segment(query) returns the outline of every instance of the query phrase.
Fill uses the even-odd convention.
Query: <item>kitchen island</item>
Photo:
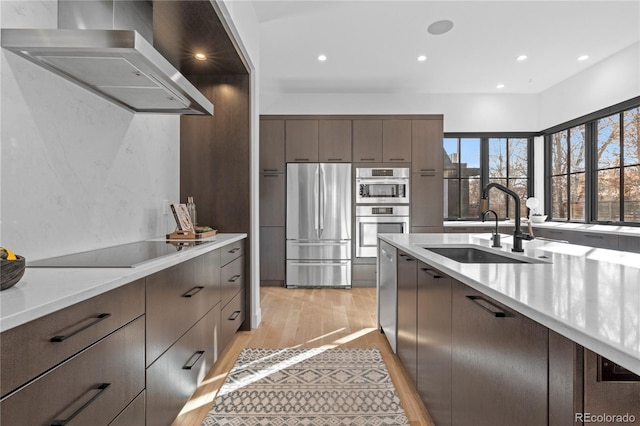
[[[640,404],[640,385],[632,373],[640,374],[640,254],[541,240],[525,241],[523,254],[511,253],[512,236],[503,234],[501,248],[491,248],[490,234],[380,234],[380,247],[397,254],[397,352],[437,424],[467,424],[472,418],[475,424],[542,424],[557,425],[579,423],[576,415],[601,410],[612,413],[611,401],[616,403],[614,410],[625,410],[638,417]],[[536,263],[462,263],[428,250],[423,247],[478,247],[489,252]],[[616,371],[629,370],[621,376],[607,377],[603,366],[612,365],[611,361],[618,366]],[[380,262],[379,277],[390,277],[389,263]]]

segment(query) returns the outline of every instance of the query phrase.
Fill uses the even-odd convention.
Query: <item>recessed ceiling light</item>
[[[440,35],[448,32],[452,29],[454,25],[452,21],[448,20],[442,20],[431,23],[427,30],[430,34],[435,35]]]
[[[516,58],[517,60],[518,61],[523,61],[527,59],[527,55],[522,54],[524,55],[520,55]]]
[[[577,58],[579,62],[580,61],[584,61],[588,59],[589,57],[589,55],[582,55]]]
[[[506,86],[503,84],[499,84],[495,87],[498,89],[502,89]]]
[[[421,55],[417,57],[417,60],[422,62],[425,61],[426,61],[427,57],[425,55]]]
[[[194,58],[198,60],[203,61],[207,59],[207,56],[203,53],[199,52],[194,54]]]
[[[318,60],[322,62],[326,61],[327,60],[327,56],[323,54],[322,54],[318,56]]]

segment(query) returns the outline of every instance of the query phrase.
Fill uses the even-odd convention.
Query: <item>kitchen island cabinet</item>
[[[414,385],[416,385],[417,347],[417,262],[415,258],[403,252],[399,251],[397,256],[397,294],[398,306],[403,308],[397,310],[397,353]]]
[[[635,254],[547,241],[537,240],[524,242],[524,255],[511,253],[512,242],[510,237],[503,238],[503,248],[492,248],[488,234],[382,234],[379,241],[418,261],[417,308],[406,297],[404,306],[398,297],[397,311],[417,311],[416,328],[417,361],[407,363],[408,376],[416,372],[416,387],[437,424],[468,425],[543,425],[556,426],[576,423],[577,415],[622,413],[640,418],[640,349],[626,338],[612,340],[612,336],[626,337],[638,331],[637,308],[640,298],[640,279],[639,256]],[[533,263],[460,263],[424,248],[469,245]],[[444,283],[451,282],[436,292],[436,275]],[[394,263],[380,263],[379,268],[388,267]],[[380,276],[391,272],[381,269]]]
[[[547,364],[548,332],[546,328],[459,282],[454,280],[452,296],[452,401],[452,425],[470,425],[487,426],[500,425],[539,426],[547,423]]]

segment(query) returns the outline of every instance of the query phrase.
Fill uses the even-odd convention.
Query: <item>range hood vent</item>
[[[213,115],[213,104],[174,67],[136,30],[108,29],[2,29],[1,38],[2,46],[51,71],[133,112],[168,114],[196,114]],[[77,3],[60,1],[60,7],[64,3]]]

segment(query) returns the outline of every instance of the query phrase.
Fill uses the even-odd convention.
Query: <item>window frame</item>
[[[445,139],[458,139],[458,153],[460,148],[460,139],[480,139],[480,187],[482,188],[489,183],[489,139],[527,139],[527,171],[526,175],[527,183],[527,197],[532,197],[534,185],[533,179],[534,163],[534,155],[533,151],[534,143],[534,138],[539,133],[529,132],[466,132],[456,132],[454,133],[444,133],[443,144]],[[480,217],[475,218],[449,217],[444,216],[444,221],[475,221],[480,220]],[[458,177],[454,178],[443,178],[460,181],[463,179],[458,172]],[[460,213],[461,206],[458,206],[458,213]]]
[[[640,96],[548,129],[540,133],[544,136],[544,188],[545,212],[548,216],[550,221],[564,223],[597,224],[640,227],[640,221],[636,222],[625,221],[624,200],[624,168],[628,166],[624,164],[624,113],[640,107]],[[563,131],[567,131],[581,125],[585,125],[585,193],[584,220],[571,219],[570,211],[567,212],[567,218],[554,218],[552,214],[553,210],[551,192],[552,187],[551,183],[552,173],[551,167],[552,153],[551,143],[552,135]],[[620,221],[602,220],[596,219],[598,206],[597,193],[599,171],[597,154],[598,144],[598,120],[617,115],[619,119],[620,133],[620,164],[616,167],[607,169],[618,170],[620,175],[619,189]],[[567,176],[571,176],[570,164],[567,164]],[[570,184],[567,184],[567,191],[570,191]]]

